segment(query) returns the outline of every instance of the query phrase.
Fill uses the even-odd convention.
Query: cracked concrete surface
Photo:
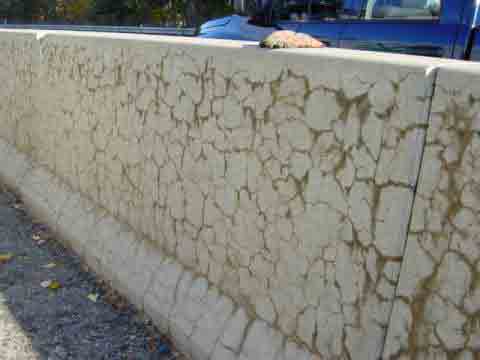
[[[364,62],[345,74],[331,68],[354,68],[347,60],[332,64],[317,58],[314,63],[291,64],[267,54],[263,60],[236,53],[234,58],[202,49],[144,44],[141,48],[97,39],[46,37],[42,45],[44,71],[40,80],[42,128],[29,127],[24,138],[33,140],[17,146],[31,148],[31,156],[117,217],[125,221],[198,276],[204,278],[278,330],[327,358],[353,356],[369,359],[379,356],[398,273],[412,198],[425,129],[425,120],[420,117],[427,103],[425,67],[374,66]],[[183,309],[170,315],[177,319],[180,332],[195,340],[195,326],[201,311],[188,318]],[[182,278],[178,286],[190,287],[191,279]]]
[[[0,92],[8,101],[1,103],[1,136],[22,153],[17,154],[7,142],[2,145],[5,168],[0,174],[25,191],[25,197],[50,219],[94,269],[107,276],[137,304],[155,318],[162,329],[171,333],[182,349],[201,359],[375,359],[381,356],[398,280],[425,138],[434,76],[431,60],[340,51],[281,51],[275,53],[200,41],[90,35],[47,35],[37,40],[34,34],[9,33],[0,35],[0,48],[15,55],[0,65],[0,79],[8,85]]]
[[[394,310],[386,344],[385,359],[478,359],[480,352],[480,245],[479,237],[480,223],[480,165],[478,156],[480,149],[480,94],[478,65],[458,65],[440,68],[436,84],[425,150],[407,243],[406,253],[396,294]]]

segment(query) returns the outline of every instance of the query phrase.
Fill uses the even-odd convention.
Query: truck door
[[[361,18],[347,25],[340,39],[340,47],[362,50],[367,50],[411,54],[438,57],[453,57],[454,45],[461,20],[461,13],[464,1],[456,0],[364,0]]]

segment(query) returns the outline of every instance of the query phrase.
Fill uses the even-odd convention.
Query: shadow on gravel
[[[48,229],[32,220],[12,193],[0,189],[0,359],[28,360],[32,359],[51,360],[77,359],[81,360],[106,359],[180,359],[180,355],[172,352],[166,342],[149,322],[144,320],[133,308],[99,283],[93,275],[83,270],[79,258],[73,255],[54,240],[49,238]]]

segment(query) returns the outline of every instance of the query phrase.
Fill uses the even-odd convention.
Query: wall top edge
[[[480,75],[480,63],[464,61],[451,61],[441,63],[438,69],[439,73],[451,73],[471,75]]]
[[[259,48],[256,42],[222,40],[216,39],[205,39],[190,37],[137,34],[91,32],[80,31],[38,30],[16,29],[0,29],[0,35],[33,35],[36,39],[44,41],[66,38],[79,41],[125,41],[139,43],[146,43],[170,46],[207,48],[210,52],[214,49],[221,51],[225,50],[233,52],[252,53],[256,56],[263,55],[270,56],[274,54],[281,58],[310,58],[322,60],[354,61],[386,65],[395,65],[414,68],[427,69],[435,68],[439,66],[452,66],[466,68],[473,67],[480,70],[480,65],[456,60],[439,59],[407,55],[331,48],[317,49],[284,49],[268,50]]]

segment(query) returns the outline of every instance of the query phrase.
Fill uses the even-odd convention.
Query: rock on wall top
[[[428,61],[333,50],[278,51],[274,53],[242,45],[232,47],[196,40],[157,40],[152,37],[73,35],[48,35],[40,40],[34,109],[36,116],[22,119],[15,130],[17,146],[87,196],[152,240],[156,245],[233,298],[286,335],[325,358],[375,359],[380,355],[397,283],[424,139],[432,80],[427,74]],[[5,81],[21,73],[16,68],[0,70],[0,80]],[[184,333],[193,332],[186,322]]]

